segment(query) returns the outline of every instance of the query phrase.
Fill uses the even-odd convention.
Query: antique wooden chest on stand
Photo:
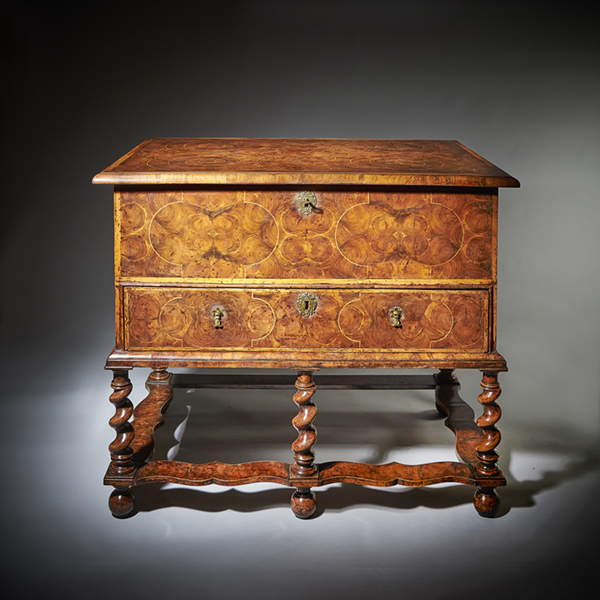
[[[115,488],[108,503],[113,515],[124,518],[134,510],[132,487],[151,482],[230,486],[258,482],[274,482],[296,488],[291,501],[294,514],[302,519],[313,515],[317,504],[311,488],[338,482],[375,486],[421,486],[455,481],[476,487],[474,506],[482,516],[494,516],[500,506],[495,487],[505,485],[495,450],[501,438],[495,424],[500,419],[498,373],[506,370],[506,361],[496,350],[497,188],[519,186],[516,180],[456,141],[306,139],[160,138],[147,140],[95,177],[93,183],[114,184],[116,344],[105,365],[113,374],[111,401],[116,411],[109,424],[116,430],[105,483]],[[291,447],[290,462],[265,461],[231,465],[218,462],[198,464],[152,459],[155,431],[176,387],[294,387],[294,376],[274,375],[265,379],[242,375],[202,376],[202,367],[291,369],[296,372],[294,401],[299,410],[292,422],[299,435]],[[435,389],[435,404],[456,436],[457,461],[412,465],[394,463],[371,465],[341,461],[317,464],[313,450],[316,440],[314,395],[316,389]],[[452,371],[464,368],[482,371],[481,415],[475,422],[473,410],[458,396],[459,383]],[[391,375],[350,377],[313,374],[321,368],[437,369],[436,375]],[[148,396],[134,408],[129,396],[132,388],[128,373],[134,367],[149,367]],[[196,374],[170,374],[174,368],[197,368]]]

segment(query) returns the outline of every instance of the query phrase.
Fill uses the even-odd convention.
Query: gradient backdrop
[[[0,328],[2,355],[2,588],[8,598],[202,598],[213,599],[386,598],[428,599],[539,597],[545,590],[575,594],[598,557],[596,504],[600,487],[600,274],[600,70],[597,20],[577,3],[449,1],[249,1],[241,2],[89,3],[10,2],[3,17],[6,44],[3,94],[2,320]],[[110,517],[102,477],[108,464],[110,375],[102,369],[113,342],[112,189],[90,184],[93,176],[146,138],[163,136],[401,138],[459,140],[521,181],[522,188],[500,190],[498,346],[511,368],[502,378],[501,465],[508,477],[501,518],[481,520],[471,506],[472,488],[376,490],[336,485],[320,492],[318,518],[302,523],[289,511],[289,490],[262,485],[230,490],[145,487],[138,492],[140,513],[125,522]],[[334,394],[319,394],[317,460],[347,459],[423,461],[453,458],[452,436],[433,415],[431,394]],[[170,457],[242,461],[289,456],[295,406],[281,392],[214,392],[177,396],[157,449]],[[476,406],[479,372],[460,372],[464,398]],[[144,373],[135,373],[136,401],[143,397]]]

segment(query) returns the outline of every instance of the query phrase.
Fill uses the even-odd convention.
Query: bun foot
[[[109,508],[114,517],[119,518],[124,518],[130,515],[134,509],[134,502],[135,498],[133,492],[128,488],[116,488],[111,494],[109,498]]]
[[[476,509],[480,516],[490,518],[495,516],[499,510],[500,502],[499,498],[494,488],[479,487],[475,494],[474,501],[475,510]]]
[[[316,510],[316,495],[308,488],[298,488],[293,494],[291,500],[291,507],[295,516],[301,519],[307,519],[311,517]]]

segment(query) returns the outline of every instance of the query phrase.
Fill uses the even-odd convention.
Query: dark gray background
[[[2,581],[11,598],[36,598],[47,592],[69,598],[145,597],[206,598],[457,598],[484,594],[488,598],[522,597],[548,588],[573,592],[596,557],[600,412],[599,225],[600,119],[599,40],[595,19],[576,3],[448,1],[251,1],[147,4],[12,2],[3,17],[7,60],[3,70],[2,345],[3,542]],[[110,377],[102,368],[113,343],[112,233],[111,188],[91,185],[91,177],[145,139],[160,136],[309,137],[457,139],[520,180],[522,188],[500,190],[498,346],[511,368],[503,377],[501,465],[509,478],[500,519],[481,520],[470,505],[472,490],[453,486],[445,490],[330,488],[319,495],[319,517],[307,523],[294,519],[288,507],[289,490],[264,486],[234,490],[139,490],[140,514],[124,522],[111,518],[105,503],[110,491],[100,483],[108,462]],[[452,451],[452,438],[439,421],[431,421],[431,395],[412,393],[402,404],[394,394],[320,395],[318,459],[438,460]],[[239,461],[235,446],[269,459],[288,456],[294,407],[289,398],[267,393],[213,393],[196,403],[181,397],[162,433],[164,452],[183,434],[174,428],[190,414],[179,452]],[[479,372],[460,373],[465,398],[476,406]],[[143,396],[143,373],[135,374],[136,401]]]

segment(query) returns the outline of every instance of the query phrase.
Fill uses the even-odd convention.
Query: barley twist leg
[[[135,470],[135,466],[132,460],[133,452],[131,445],[134,435],[133,427],[129,421],[133,414],[133,406],[129,398],[132,389],[132,385],[126,370],[114,370],[111,388],[114,390],[110,397],[110,402],[115,406],[115,414],[109,421],[109,425],[115,430],[116,436],[109,446],[111,461],[109,468],[109,474],[122,477],[126,480]],[[117,517],[125,517],[134,510],[134,497],[128,485],[124,480],[124,486],[116,486],[109,499],[109,508],[112,514]]]
[[[316,415],[317,409],[311,399],[315,392],[315,385],[312,379],[312,370],[303,370],[297,369],[298,374],[296,384],[297,391],[293,398],[299,409],[299,413],[292,422],[299,435],[292,445],[294,456],[294,462],[291,466],[292,474],[299,477],[309,477],[317,474],[317,469],[314,463],[314,453],[312,448],[317,438],[317,432],[312,423]],[[313,515],[316,509],[316,498],[310,487],[298,487],[291,499],[292,512],[299,518],[306,519]]]
[[[500,471],[497,465],[498,455],[495,449],[499,444],[501,439],[501,434],[495,426],[501,415],[501,410],[496,401],[501,394],[501,390],[497,377],[497,372],[484,371],[481,385],[483,392],[478,396],[478,400],[484,407],[483,415],[477,419],[477,424],[483,431],[483,438],[475,447],[478,459],[477,472],[481,475],[488,477],[500,476]],[[480,486],[475,495],[474,505],[480,515],[486,517],[493,517],[498,511],[500,502],[494,486]]]

